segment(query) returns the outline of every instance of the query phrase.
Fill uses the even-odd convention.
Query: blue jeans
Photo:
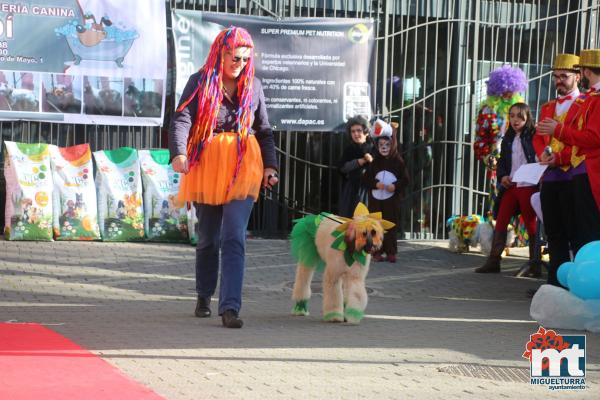
[[[196,249],[196,290],[199,296],[209,298],[215,293],[219,269],[219,249],[221,253],[221,275],[219,295],[219,315],[228,310],[240,311],[242,300],[242,287],[244,274],[245,248],[246,231],[254,200],[250,197],[244,200],[234,200],[226,204],[217,206],[195,203],[198,220],[198,241]]]

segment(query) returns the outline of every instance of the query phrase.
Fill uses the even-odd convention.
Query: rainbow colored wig
[[[199,71],[200,75],[196,89],[189,98],[182,102],[176,112],[181,112],[196,96],[198,100],[197,111],[188,137],[187,152],[190,168],[199,162],[201,152],[212,139],[218,112],[221,106],[223,97],[223,53],[224,49],[233,51],[239,47],[254,48],[253,40],[248,32],[243,28],[232,26],[218,34],[212,44],[205,64]],[[237,90],[239,102],[236,121],[238,136],[238,160],[233,180],[239,171],[246,144],[246,140],[251,122],[251,116],[253,85],[253,80],[255,72],[253,55],[252,51],[248,62],[240,73]]]
[[[512,67],[509,65],[504,65],[490,72],[489,79],[487,82],[487,92],[488,96],[501,96],[507,93],[517,94],[518,93],[526,93],[528,82],[524,72],[520,69],[516,67]]]

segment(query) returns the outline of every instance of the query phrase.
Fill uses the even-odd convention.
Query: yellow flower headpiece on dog
[[[336,229],[336,231],[345,232],[348,228],[350,222],[354,221],[355,226],[358,228],[366,228],[369,223],[369,219],[379,221],[381,225],[384,230],[388,230],[394,227],[395,224],[382,218],[382,213],[378,212],[370,213],[367,207],[360,201],[354,211],[353,218],[348,218],[336,216],[336,220],[337,219],[344,221]],[[363,217],[361,218],[355,218],[357,217]]]

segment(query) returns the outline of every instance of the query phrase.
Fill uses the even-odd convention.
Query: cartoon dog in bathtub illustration
[[[123,62],[129,50],[139,35],[135,29],[129,30],[121,29],[115,26],[109,16],[105,15],[101,17],[99,22],[94,14],[90,12],[83,13],[81,21],[74,20],[63,26],[55,29],[56,33],[64,36],[74,56],[74,64],[79,65],[82,60],[105,61],[114,61],[119,67],[123,67]]]

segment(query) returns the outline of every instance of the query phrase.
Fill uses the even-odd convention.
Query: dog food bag
[[[70,147],[58,147],[53,145],[49,146],[50,150],[52,173],[54,185],[53,198],[53,224],[54,236],[56,240],[100,240],[100,232],[97,220],[97,204],[96,189],[94,184],[92,159],[89,144],[81,144]]]
[[[144,216],[142,204],[142,185],[140,171],[140,166],[136,150],[128,147],[124,147],[114,150],[105,150],[92,153],[96,164],[96,183],[98,202],[98,219],[102,240],[107,241],[127,241],[144,240]]]
[[[144,224],[146,236],[150,241],[177,242],[188,242],[188,220],[186,204],[177,199],[182,175],[175,172],[169,162],[169,150],[165,149],[138,151],[139,161],[141,166],[142,180],[144,188]]]
[[[52,240],[52,193],[53,187],[48,144],[43,143],[33,144],[28,144],[5,141],[5,164],[4,169],[6,184],[5,235],[8,240]]]
[[[188,211],[187,210],[188,216],[188,230],[190,239],[190,243],[195,246],[198,241],[198,234],[197,230],[198,220],[196,210],[194,203],[190,203],[190,207]]]

